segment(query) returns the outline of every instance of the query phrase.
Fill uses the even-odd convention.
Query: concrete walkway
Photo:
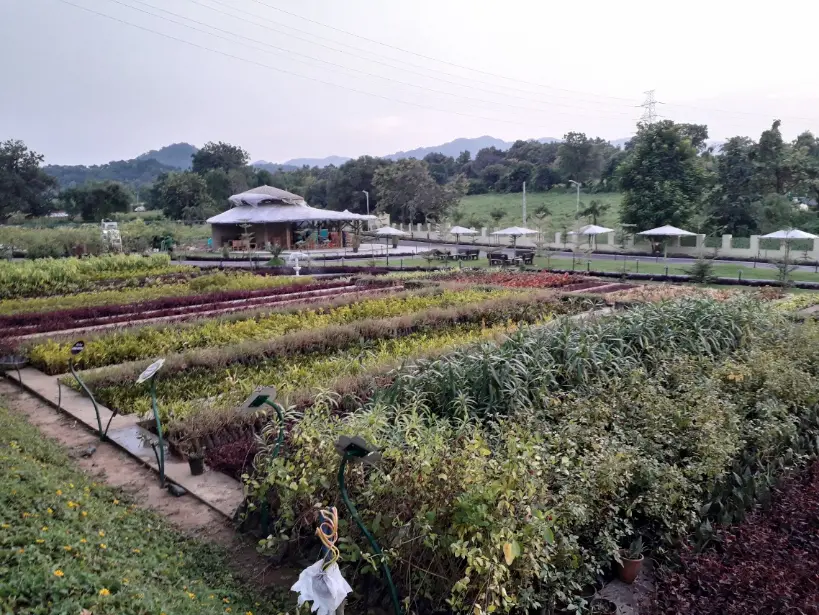
[[[185,488],[190,494],[227,518],[231,520],[244,499],[243,489],[240,482],[220,472],[206,470],[202,476],[192,476],[187,461],[169,453],[166,443],[165,456],[165,474],[167,480]],[[65,386],[58,387],[58,379],[62,376],[49,376],[34,368],[28,367],[19,370],[23,388],[55,408],[65,413],[94,432],[98,432],[97,417],[90,399],[76,391]],[[138,425],[139,421],[135,415],[117,415],[111,418],[113,413],[106,406],[98,405],[103,430],[111,419],[107,436],[112,443],[158,474],[159,470],[151,444],[157,442],[157,436]],[[18,373],[14,371],[5,373],[7,378],[19,386]]]

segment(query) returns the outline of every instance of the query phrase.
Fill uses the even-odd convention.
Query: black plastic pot
[[[188,459],[190,470],[192,475],[197,476],[203,474],[205,470],[204,457],[191,457]]]
[[[16,355],[7,355],[0,357],[0,371],[4,371],[24,368],[29,363],[25,357]]]

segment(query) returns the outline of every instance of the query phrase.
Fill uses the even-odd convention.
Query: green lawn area
[[[588,268],[594,271],[643,273],[665,274],[668,266],[668,274],[685,275],[692,265],[675,263],[670,260],[667,266],[662,258],[640,257],[629,257],[626,261],[620,260],[592,259]],[[776,279],[778,271],[774,268],[768,268],[716,263],[713,267],[713,276],[738,278],[741,272],[742,279]],[[572,270],[582,272],[587,270],[587,259],[578,258],[573,262],[571,258],[559,257],[536,257],[533,265],[541,270],[546,268]],[[388,264],[392,267],[426,267],[433,268],[440,267],[444,264],[436,259],[430,262],[420,257],[393,257]],[[811,270],[796,270],[791,275],[791,279],[795,281],[819,282],[819,274]],[[488,268],[488,259],[482,258],[476,261],[465,262],[462,266],[473,268]],[[367,260],[349,260],[344,263],[348,266],[372,266],[374,261]],[[386,266],[386,259],[374,260],[375,266]],[[458,263],[450,261],[449,266],[458,268]]]
[[[190,539],[169,527],[160,517],[137,507],[118,491],[96,483],[73,466],[65,451],[57,444],[42,437],[38,430],[0,404],[0,528],[0,612],[21,615],[80,615],[84,613],[119,615],[270,614],[283,612],[283,600],[270,600],[241,587],[228,571],[222,551]]]
[[[459,207],[467,219],[473,214],[484,220],[483,226],[495,226],[488,212],[498,207],[503,208],[508,214],[498,223],[502,226],[520,225],[522,221],[522,193],[494,193],[489,194],[465,196],[461,201]],[[527,193],[528,224],[533,226],[535,221],[532,214],[539,205],[546,205],[552,213],[549,227],[557,231],[565,222],[571,230],[574,223],[576,206],[576,191],[568,191],[564,188],[557,188],[548,192]],[[610,207],[597,223],[615,228],[619,221],[619,210],[622,194],[616,193],[584,194],[581,189],[581,211],[593,198]]]

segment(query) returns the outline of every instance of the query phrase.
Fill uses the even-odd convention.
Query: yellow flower
[[[39,544],[41,544],[45,542],[45,540],[43,539],[37,539],[35,542]]]
[[[137,548],[133,549],[132,550],[133,553],[137,553],[137,554],[141,553],[141,550]]]
[[[69,487],[73,489],[74,487],[73,483],[69,483]]]
[[[65,576],[64,575],[64,573],[60,570],[58,569],[53,572],[54,576],[61,577]]]
[[[118,499],[114,499],[113,502],[114,505],[118,505],[120,503]]]
[[[105,536],[105,532],[102,530],[101,529],[98,533],[98,534],[100,537],[104,537]]]
[[[127,578],[123,578],[122,581],[123,584],[127,584],[129,583],[129,579]]]
[[[223,603],[229,604],[230,602],[231,601],[227,598],[223,598]]]
[[[211,598],[211,600],[215,598],[215,597],[212,593],[209,597],[210,600]]]
[[[99,595],[104,596],[108,596],[110,595],[110,591],[106,588],[102,588],[99,592]]]
[[[60,496],[62,495],[62,491],[58,489],[56,492],[56,495]]]
[[[9,529],[11,525],[4,523],[0,526],[3,529]]]
[[[244,614],[247,615],[253,615],[253,612],[252,611],[248,611]]]
[[[67,551],[71,551],[72,549],[73,548],[69,545],[66,545],[62,548]]]
[[[54,514],[53,513],[53,511],[50,507],[47,509],[47,513],[50,515]]]
[[[196,595],[195,594],[191,592],[187,592],[188,597],[192,600],[196,599]]]
[[[22,515],[23,518],[29,518],[31,515],[31,513],[27,512],[23,512]]]
[[[87,512],[86,511],[82,511],[81,514],[84,518],[85,517],[87,516]]]
[[[87,543],[87,540],[84,538],[83,538],[79,541],[82,543]]]
[[[24,554],[25,552],[26,551],[22,548],[21,547],[18,551],[18,554]]]
[[[72,501],[68,501],[67,506],[72,509],[79,506],[80,505]]]
[[[225,610],[226,613],[230,613],[232,609],[230,608],[232,607],[227,607]]]
[[[107,549],[107,545],[104,543],[100,543],[99,546],[102,549]]]
[[[41,529],[41,531],[48,531],[48,526],[43,526]]]

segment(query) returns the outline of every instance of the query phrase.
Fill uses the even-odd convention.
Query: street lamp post
[[[366,212],[368,216],[370,215],[369,202],[369,192],[365,190],[361,191],[365,194],[366,200]],[[370,221],[368,218],[367,223],[367,230],[370,230]]]
[[[575,243],[578,244],[578,236],[577,234],[579,230],[579,213],[580,197],[580,193],[581,183],[573,180],[568,181],[575,186],[577,195],[576,200],[576,212],[574,228],[575,233]]]

